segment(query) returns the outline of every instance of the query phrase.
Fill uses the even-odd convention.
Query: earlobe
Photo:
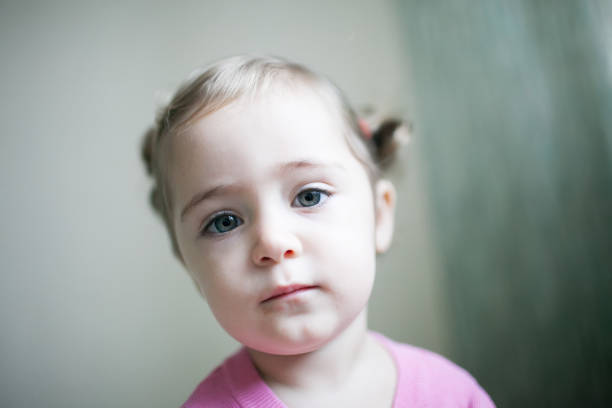
[[[378,180],[375,187],[376,209],[375,240],[376,252],[380,254],[385,252],[391,245],[394,228],[394,216],[396,201],[396,192],[392,183],[388,180]]]

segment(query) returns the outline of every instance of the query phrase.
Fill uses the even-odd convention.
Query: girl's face
[[[173,208],[171,216],[183,261],[206,299],[218,321],[230,335],[246,346],[262,352],[277,354],[296,354],[314,350],[349,326],[365,310],[374,280],[376,251],[384,249],[392,231],[392,185],[382,182],[373,189],[364,166],[354,157],[343,136],[344,126],[324,101],[313,92],[304,89],[287,91],[273,89],[252,100],[241,99],[199,120],[189,132],[170,141],[168,147],[168,182]],[[375,210],[376,200],[382,204]]]

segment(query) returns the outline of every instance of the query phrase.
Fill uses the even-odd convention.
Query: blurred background
[[[334,79],[357,107],[370,105],[411,119],[415,136],[390,173],[400,193],[396,237],[392,250],[380,258],[377,281],[370,305],[371,327],[395,339],[435,350],[469,370],[500,406],[607,406],[612,396],[612,68],[612,3],[608,0],[461,0],[441,2],[418,0],[347,1],[240,1],[121,2],[0,0],[0,118],[1,248],[0,264],[0,407],[179,407],[200,380],[238,346],[218,325],[172,253],[164,228],[147,205],[149,184],[139,157],[140,138],[160,104],[195,67],[238,53],[281,55],[302,62]]]

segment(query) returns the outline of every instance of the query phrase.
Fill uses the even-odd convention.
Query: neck
[[[264,380],[271,388],[284,387],[308,389],[322,386],[327,387],[345,382],[354,370],[355,366],[362,360],[366,346],[367,331],[366,324],[366,311],[364,310],[344,331],[318,349],[307,353],[295,355],[278,355],[263,353],[252,349],[248,350],[255,366]]]

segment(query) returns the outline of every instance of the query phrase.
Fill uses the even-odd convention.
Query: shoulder
[[[182,408],[244,408],[253,407],[286,408],[282,403],[267,386],[261,378],[253,365],[247,350],[244,347],[228,358],[199,384]]]
[[[209,408],[229,408],[240,407],[233,395],[232,385],[227,372],[232,366],[231,362],[236,360],[240,354],[240,351],[227,359],[220,365],[213,370],[196,388],[188,399],[182,406],[182,408],[199,408],[204,407]]]
[[[401,368],[407,370],[411,376],[417,376],[423,380],[434,380],[447,384],[460,384],[471,385],[476,383],[475,379],[464,369],[460,367],[446,358],[434,352],[425,349],[410,345],[398,343],[394,343],[395,349]]]
[[[380,336],[383,343],[394,357],[398,372],[397,398],[410,402],[410,406],[434,406],[438,407],[459,406],[478,408],[495,406],[488,395],[473,377],[465,370],[441,355],[428,350],[410,345],[398,343]]]

